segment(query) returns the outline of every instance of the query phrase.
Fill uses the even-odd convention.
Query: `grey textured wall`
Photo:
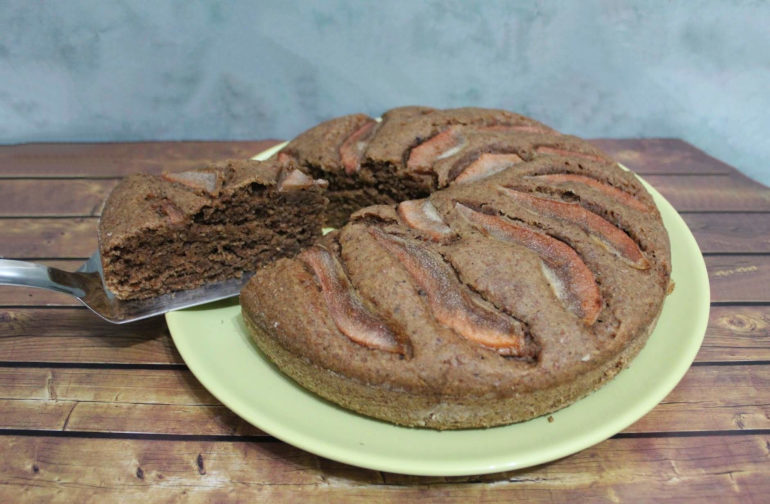
[[[770,184],[770,2],[699,0],[675,2],[654,1],[442,2],[336,0],[323,2],[281,1],[60,1],[0,0],[0,143],[39,141],[172,139],[238,139],[292,136],[321,120],[350,112],[378,114],[391,106],[422,103],[440,107],[471,105],[506,108],[533,116],[565,132],[588,136],[626,137],[665,136],[682,138]]]

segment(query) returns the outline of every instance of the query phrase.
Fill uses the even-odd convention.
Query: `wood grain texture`
[[[770,255],[732,255],[728,256],[709,256],[705,257],[706,266],[708,270],[712,302],[770,302]]]
[[[84,308],[70,308],[0,307],[0,362],[44,362],[86,364],[101,364],[108,363],[153,365],[182,364],[182,360],[176,351],[163,318],[156,318],[128,326],[113,326],[103,322]],[[712,306],[706,335],[696,361],[710,362],[770,361],[770,306]]]
[[[211,396],[187,369],[100,369],[0,368],[0,429],[90,432],[137,433],[161,435],[262,436],[263,432],[242,420]],[[645,433],[662,433],[770,429],[770,366],[745,364],[732,366],[698,366],[691,368],[683,380],[663,402],[624,432]]]
[[[114,186],[118,183],[118,179],[14,179],[4,180],[0,179],[0,217],[67,216],[99,216],[105,199]]]
[[[723,431],[761,429],[770,429],[770,366],[762,365],[736,365],[732,366],[692,366],[683,379],[664,401],[641,419],[624,431],[637,433],[670,432]]]
[[[705,502],[743,502],[761,502],[761,494],[768,482],[763,478],[760,466],[748,471],[756,474],[746,479],[741,479],[743,469],[762,463],[763,457],[768,457],[767,436],[712,436],[645,438],[612,438],[598,445],[553,463],[522,470],[468,478],[430,478],[384,473],[383,478],[387,484],[444,486],[463,481],[505,484],[513,483],[521,490],[536,490],[534,498],[536,502],[692,502],[700,500],[695,496],[702,491]],[[718,460],[722,456],[733,459],[733,463]],[[521,498],[528,495],[516,493],[516,497]],[[491,487],[478,484],[483,490]],[[565,490],[573,495],[559,493]],[[713,496],[706,495],[713,490]]]
[[[679,212],[698,211],[717,211],[721,212],[736,211],[770,211],[770,189],[748,179],[737,175],[720,175],[699,177],[670,175],[648,175],[643,178],[662,194]]]
[[[704,253],[770,253],[770,213],[687,213],[682,216],[695,237],[700,248]]]
[[[37,362],[147,364],[171,364],[183,362],[173,345],[163,318],[157,317],[125,325],[115,325],[105,322],[84,308],[10,308],[0,310],[0,362]]]
[[[592,139],[588,141],[593,144],[627,167],[642,175],[655,174],[684,174],[693,175],[724,174],[728,175],[738,173],[734,168],[679,139],[667,138],[651,138],[649,139]]]
[[[242,420],[234,413],[221,404],[209,406],[193,405],[139,404],[134,403],[22,400],[0,400],[0,406],[3,410],[1,429],[54,431],[67,432],[154,434],[194,436],[248,436],[263,435],[262,431]]]
[[[110,402],[131,404],[215,406],[220,404],[194,377],[190,371],[183,367],[176,369],[140,369],[102,368],[98,369],[34,367],[0,367],[0,399],[9,400],[19,399],[57,401],[90,402]]]
[[[187,369],[68,369],[46,368],[0,368],[0,429],[12,429],[60,431],[140,433],[150,434],[227,436],[242,435],[263,435],[262,431],[245,422],[210,395]],[[34,416],[34,423],[28,420]]]
[[[0,177],[118,177],[137,172],[156,173],[200,168],[211,162],[232,158],[243,159],[248,158],[276,144],[279,140],[261,140],[257,141],[141,142],[129,143],[38,143],[3,146],[0,150]]]
[[[97,234],[98,218],[21,218],[19,219],[5,219],[0,226],[0,257],[13,258],[43,257],[50,258],[64,257],[68,258],[79,257],[89,257],[97,248]]]
[[[409,476],[359,469],[322,459],[281,443],[140,440],[136,439],[92,439],[10,436],[0,436],[0,451],[16,454],[0,461],[0,499],[5,502],[35,501],[92,503],[149,501],[226,502],[274,501],[363,503],[376,502],[494,502],[633,502],[665,496],[666,502],[762,502],[770,486],[763,469],[768,457],[768,436],[760,435],[669,438],[613,439],[556,462],[528,469],[477,477],[438,478]]]
[[[170,501],[195,496],[205,496],[209,502],[221,502],[220,498],[236,495],[252,486],[269,491],[271,484],[281,487],[290,486],[296,491],[308,486],[324,484],[315,456],[280,444],[263,445],[250,443],[174,442],[137,440],[30,438],[5,436],[0,439],[0,448],[5,453],[17,453],[12,459],[6,458],[0,471],[0,499],[4,502],[32,501],[37,499],[58,497],[60,502],[117,502],[153,499]]]
[[[770,306],[711,306],[706,336],[696,359],[697,362],[770,361]]]

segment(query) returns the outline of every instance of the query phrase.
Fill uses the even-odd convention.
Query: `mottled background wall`
[[[390,107],[405,104],[424,104],[442,107],[473,105],[507,108],[533,116],[561,130],[590,137],[680,137],[770,184],[770,1],[564,1],[536,2],[297,1],[60,1],[0,0],[0,143],[39,141],[172,139],[247,139],[292,136],[323,119],[360,110],[375,115]]]

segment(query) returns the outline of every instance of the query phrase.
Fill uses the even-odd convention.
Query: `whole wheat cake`
[[[242,317],[259,348],[287,375],[318,395],[359,413],[402,425],[447,429],[486,427],[526,420],[562,408],[598,388],[628,364],[644,344],[655,325],[670,283],[669,239],[652,199],[637,179],[587,142],[562,134],[534,120],[506,111],[472,108],[440,110],[423,107],[403,107],[386,112],[379,121],[361,114],[333,119],[306,131],[265,163],[249,164],[250,175],[227,175],[223,192],[202,194],[187,181],[154,181],[208,199],[201,204],[180,205],[175,194],[150,199],[162,223],[154,232],[173,248],[173,225],[189,244],[202,231],[188,232],[199,223],[201,208],[215,207],[226,221],[233,200],[249,199],[245,213],[269,206],[285,217],[283,239],[297,236],[290,246],[240,262],[236,269],[257,271],[241,293]],[[252,222],[268,237],[279,223],[260,215]],[[164,197],[182,208],[181,216],[163,209]],[[318,230],[322,221],[339,229],[319,238]],[[205,275],[205,259],[186,281]],[[134,242],[119,252],[143,248]],[[237,194],[250,186],[249,198]],[[230,163],[235,174],[244,168]]]

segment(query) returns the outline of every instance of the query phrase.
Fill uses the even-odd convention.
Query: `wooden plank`
[[[61,219],[43,218],[4,219],[0,227],[0,257],[12,258],[43,257],[53,258],[60,257],[89,257],[97,248],[97,232],[98,218],[67,218]]]
[[[644,417],[623,432],[669,432],[721,431],[754,429],[770,429],[770,365],[735,365],[731,366],[693,366],[669,396]]]
[[[119,182],[114,179],[16,179],[0,180],[0,217],[37,216],[96,216],[100,215],[104,201],[111,190]]]
[[[323,477],[318,469],[315,457],[303,451],[275,443],[265,446],[253,443],[174,442],[162,441],[93,439],[38,438],[2,436],[0,446],[4,453],[14,453],[14,457],[4,457],[0,471],[0,499],[4,502],[41,502],[46,498],[55,498],[54,502],[135,502],[140,499],[171,501],[198,495],[202,492],[214,502],[223,502],[216,496],[237,495],[238,491],[251,486],[269,488],[270,484],[300,489],[309,485],[323,485]]]
[[[17,306],[41,307],[70,306],[82,306],[75,298],[66,294],[37,288],[0,285],[0,307]]]
[[[230,436],[262,436],[263,432],[241,419],[234,413],[220,404],[211,406],[194,405],[136,404],[98,402],[19,400],[0,400],[2,429],[58,431],[63,432],[117,433],[179,435]]]
[[[75,368],[23,367],[0,367],[0,399],[7,400],[19,399],[49,401],[86,402],[163,405],[219,406],[220,402],[209,393],[187,369],[149,369],[143,368],[123,369],[105,368],[99,369]]]
[[[13,368],[0,368],[0,429],[14,429],[60,431],[140,433],[175,435],[217,435],[221,436],[244,435],[265,435],[223,406],[185,369],[89,369]]]
[[[0,440],[0,451],[15,454],[0,461],[0,497],[3,501],[92,502],[178,501],[193,502],[257,501],[328,502],[354,503],[419,501],[428,503],[465,502],[634,502],[762,502],[770,488],[770,480],[767,476],[768,436],[744,435],[735,437],[713,436],[674,438],[612,439],[559,461],[527,469],[474,477],[417,477],[360,469],[321,459],[282,443],[223,442],[4,436]]]
[[[686,213],[681,215],[695,237],[702,251],[710,253],[763,253],[770,252],[770,213]]]
[[[705,338],[695,361],[704,362],[768,361],[770,361],[770,306],[711,306],[709,321]]]
[[[183,363],[174,346],[163,317],[156,317],[125,325],[115,325],[107,323],[84,308],[50,308],[42,309],[9,308],[0,310],[0,362],[41,362],[147,364],[179,364]]]
[[[731,255],[727,256],[709,256],[705,257],[709,278],[712,302],[770,302],[770,256],[764,255],[753,256],[749,255]]]
[[[5,429],[46,430],[62,430],[61,427],[66,425],[69,412],[77,404],[69,401],[40,401],[18,400],[0,400],[0,407],[2,411],[0,418]]]
[[[224,436],[241,435],[265,435],[260,430],[237,417],[208,393],[189,371],[182,369],[100,369],[0,368],[0,430],[15,429],[31,430]],[[652,433],[668,432],[723,431],[753,429],[770,429],[770,365],[735,365],[731,366],[698,366],[691,368],[683,380],[662,403],[626,431]]]
[[[699,436],[688,438],[613,438],[571,456],[552,463],[521,470],[471,477],[423,477],[383,473],[385,484],[412,485],[427,485],[445,487],[462,481],[494,483],[506,489],[511,482],[514,489],[522,491],[535,490],[535,502],[678,502],[692,502],[697,500],[693,492],[708,492],[711,488],[718,502],[744,502],[729,498],[741,496],[749,501],[758,494],[753,493],[768,484],[762,458],[768,456],[767,436]],[[577,493],[551,499],[553,490],[570,490]],[[485,492],[492,487],[488,485],[475,485]],[[741,479],[741,469],[747,469],[747,479]],[[583,492],[590,489],[598,492],[584,496]],[[731,443],[735,443],[735,450],[731,450]],[[716,458],[721,456],[726,459],[721,461]],[[516,493],[516,497],[528,495]],[[755,478],[748,475],[756,472]]]
[[[653,174],[736,174],[736,169],[681,140],[672,138],[652,138],[648,139],[590,139],[589,141],[618,161],[641,175]]]
[[[648,175],[643,178],[659,191],[679,212],[696,211],[717,211],[721,212],[736,211],[770,211],[770,189],[763,186],[744,177],[723,175],[706,176]]]
[[[146,142],[122,143],[46,143],[24,144],[0,147],[0,177],[115,177],[137,172],[158,173],[165,171],[177,171],[202,167],[211,162],[232,158],[248,158],[276,144],[277,140],[253,141]]]

